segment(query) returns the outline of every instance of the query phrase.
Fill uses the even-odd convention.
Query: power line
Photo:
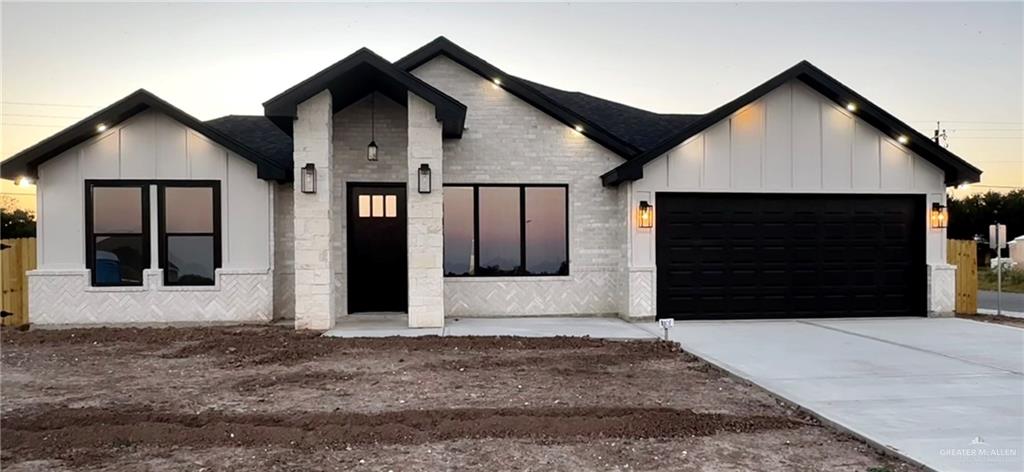
[[[64,104],[54,103],[30,102],[2,101],[1,103],[9,105],[39,106],[56,107],[82,108],[93,109],[97,108],[97,107],[90,105]]]
[[[980,128],[950,128],[951,131],[983,131],[981,130],[988,131],[1015,131],[1024,130],[1024,128],[1019,127],[1009,128],[1001,128],[984,127]]]
[[[31,114],[9,113],[0,113],[0,115],[5,116],[29,117],[36,118],[55,118],[80,119],[82,116],[58,115],[51,115]]]
[[[9,123],[3,122],[5,123],[0,123],[0,126],[30,127],[53,128],[64,128],[67,126],[61,125],[52,125],[38,124],[16,123]]]
[[[1024,136],[953,136],[950,140],[967,139],[1024,139]]]
[[[959,120],[937,120],[939,121],[950,123],[960,123],[983,124],[1024,124],[1024,121],[981,121]],[[910,122],[925,123],[934,123],[936,120],[910,120]]]

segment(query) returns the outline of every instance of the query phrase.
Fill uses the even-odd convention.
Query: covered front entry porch
[[[293,226],[295,329],[331,330],[338,319],[357,313],[384,311],[399,312],[407,328],[439,328],[444,326],[442,205],[442,139],[461,137],[467,107],[367,50],[361,50],[265,103],[265,114],[292,134],[294,150]]]

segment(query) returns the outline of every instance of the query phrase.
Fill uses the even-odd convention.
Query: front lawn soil
[[[1024,328],[1024,318],[1007,316],[1008,315],[982,314],[957,314],[956,317],[971,320],[1005,325],[1020,328]]]
[[[852,437],[826,427],[761,391],[663,342],[615,342],[584,338],[436,337],[337,340],[277,327],[234,327],[3,331],[0,418],[0,465],[6,471],[31,470],[482,470],[807,470],[865,471],[874,467],[895,471],[920,470],[880,453]]]

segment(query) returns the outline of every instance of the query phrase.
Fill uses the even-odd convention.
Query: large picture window
[[[149,267],[149,188],[145,184],[133,182],[112,182],[86,181],[86,249],[87,266],[91,272],[93,286],[143,286],[143,271]]]
[[[444,187],[444,272],[446,276],[536,276],[569,275],[567,222],[568,208],[567,185],[453,185]]]
[[[164,271],[164,284],[170,286],[188,286],[215,285],[215,270],[221,265],[220,237],[220,200],[219,183],[202,181],[186,182],[167,183],[159,185],[160,231],[160,264]]]

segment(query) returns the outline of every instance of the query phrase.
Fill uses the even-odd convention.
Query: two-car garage
[[[924,195],[685,193],[658,193],[656,197],[657,313],[658,318],[694,319],[895,316],[920,316],[926,314],[925,201]]]
[[[601,177],[605,185],[628,183],[630,218],[626,314],[632,318],[731,319],[910,316],[952,313],[956,298],[956,267],[947,263],[945,219],[933,219],[933,214],[944,215],[947,187],[980,180],[980,171],[808,63],[802,63],[722,106]]]

